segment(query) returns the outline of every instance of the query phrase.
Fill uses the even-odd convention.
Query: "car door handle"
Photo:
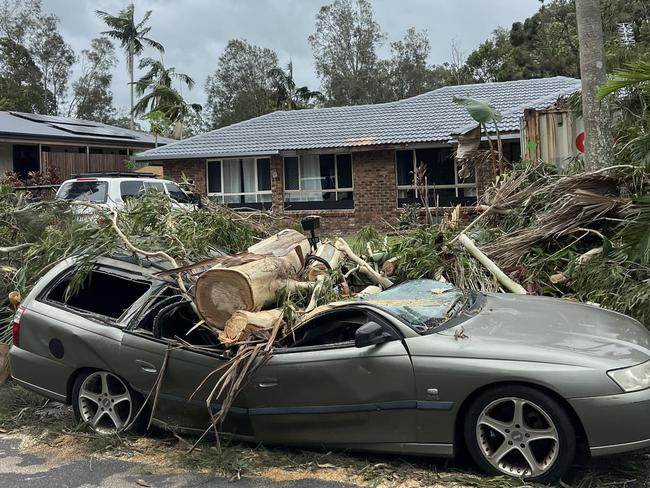
[[[278,381],[276,379],[270,378],[269,379],[265,379],[257,383],[258,388],[270,388],[274,387],[278,385]]]
[[[152,364],[148,362],[140,360],[136,360],[135,362],[139,365],[142,371],[149,373],[157,373],[157,368]]]

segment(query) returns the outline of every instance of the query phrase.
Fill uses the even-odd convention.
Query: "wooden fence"
[[[53,167],[56,171],[57,175],[63,180],[69,179],[73,174],[89,172],[124,171],[124,160],[127,159],[125,155],[113,154],[96,154],[76,153],[54,152],[42,152],[42,164],[44,172],[49,167]]]

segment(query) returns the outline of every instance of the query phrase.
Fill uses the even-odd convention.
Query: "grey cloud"
[[[139,19],[146,10],[153,10],[150,35],[166,46],[165,63],[191,75],[197,83],[197,87],[187,95],[191,101],[204,102],[203,86],[206,78],[214,69],[220,53],[230,38],[245,38],[251,43],[275,49],[283,64],[293,59],[297,82],[316,88],[319,84],[313,68],[313,60],[307,38],[314,28],[315,15],[325,0],[136,0],[136,13]],[[450,60],[450,46],[453,39],[467,53],[477,46],[498,26],[508,26],[516,20],[521,20],[535,12],[539,5],[538,0],[374,0],[373,5],[377,19],[387,36],[387,43],[382,49],[382,54],[388,54],[388,43],[401,37],[409,27],[428,31],[432,46],[431,63],[441,63]],[[105,28],[94,13],[96,9],[116,12],[129,3],[122,0],[43,0],[44,8],[61,19],[61,31],[78,54]],[[128,80],[122,53],[114,75],[113,88],[116,105],[123,108],[128,106]]]

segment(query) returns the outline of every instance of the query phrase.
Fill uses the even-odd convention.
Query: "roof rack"
[[[72,177],[75,178],[84,178],[93,177],[112,178],[128,177],[137,178],[155,178],[158,176],[154,173],[138,172],[126,172],[110,171],[108,172],[94,172],[73,174]]]

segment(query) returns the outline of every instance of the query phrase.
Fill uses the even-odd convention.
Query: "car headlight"
[[[607,374],[626,392],[639,391],[650,387],[650,361],[632,367],[621,369],[608,371]]]

